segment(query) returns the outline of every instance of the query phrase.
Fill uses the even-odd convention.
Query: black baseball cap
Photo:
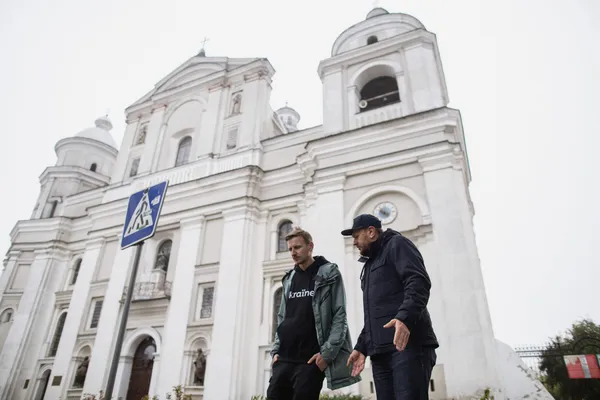
[[[344,236],[351,236],[354,231],[357,230],[367,228],[369,227],[380,228],[382,227],[381,221],[376,217],[370,214],[361,214],[354,218],[352,228],[343,230],[341,233]]]

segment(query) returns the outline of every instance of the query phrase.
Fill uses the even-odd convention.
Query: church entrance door
[[[150,385],[152,374],[154,355],[156,351],[156,346],[154,340],[150,337],[148,337],[141,342],[136,351],[134,356],[126,400],[139,400],[149,394]]]

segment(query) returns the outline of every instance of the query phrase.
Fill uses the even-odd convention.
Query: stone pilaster
[[[198,217],[181,222],[181,234],[177,254],[177,262],[175,269],[172,294],[166,319],[162,352],[163,367],[160,371],[157,395],[169,392],[175,386],[180,384],[185,385],[181,380],[182,364],[185,349],[186,335],[192,300],[195,267],[197,251],[192,251],[199,246],[204,223],[204,217]]]
[[[5,293],[8,287],[9,281],[13,273],[19,255],[19,251],[10,251],[7,256],[6,261],[5,267],[0,276],[0,294]]]
[[[41,329],[47,329],[54,305],[54,294],[62,276],[55,267],[65,258],[65,254],[59,249],[43,249],[35,252],[35,257],[30,267],[29,277],[11,327],[0,356],[0,398],[13,398],[13,393],[20,371],[25,372],[28,366],[25,359],[28,352],[39,352],[42,345],[43,335],[36,341],[32,343],[32,333]]]
[[[74,355],[73,353],[82,320],[86,320],[86,311],[89,310],[89,301],[88,297],[91,281],[97,266],[103,243],[102,239],[88,243],[85,251],[80,269],[70,302],[62,335],[52,370],[52,376],[62,376],[61,386],[48,386],[45,397],[51,399],[58,398],[65,395],[66,390],[70,388],[73,382],[68,373],[71,362]]]
[[[106,381],[107,379],[119,324],[119,319],[122,309],[121,299],[124,299],[124,291],[133,263],[133,255],[135,251],[135,247],[130,247],[124,250],[119,249],[116,256],[105,296],[92,352],[90,362],[83,393],[91,393],[98,394],[100,390],[105,390]]]
[[[257,322],[260,315],[260,284],[255,284],[256,288],[251,288],[252,275],[260,281],[260,264],[255,264],[255,252],[264,250],[253,245],[260,230],[257,229],[258,211],[251,205],[246,205],[224,212],[223,240],[217,284],[215,293],[216,299],[210,358],[207,363],[204,398],[209,399],[232,400],[249,397],[249,393],[241,393],[248,378],[248,365],[254,366],[252,362],[245,365],[240,363],[243,357],[256,342],[255,338],[258,334],[258,325],[252,325],[251,321]],[[257,346],[252,350],[257,354]],[[257,294],[250,291],[256,289]]]
[[[444,369],[446,377],[447,393],[450,397],[459,395],[458,388],[465,393],[473,393],[486,387],[497,388],[500,384],[496,363],[495,343],[482,275],[476,250],[467,194],[467,187],[462,169],[455,161],[451,153],[420,160],[423,170],[435,241],[435,252],[444,256],[437,258],[437,268],[431,272],[439,274],[438,285],[432,297],[443,296],[444,327],[438,329],[445,348],[442,353],[447,362]],[[433,252],[427,248],[425,252],[425,257]],[[464,351],[469,351],[471,355],[465,355]],[[439,315],[439,310],[434,310],[435,314]]]

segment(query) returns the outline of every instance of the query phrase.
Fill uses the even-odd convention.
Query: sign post
[[[105,396],[105,400],[112,400],[112,394],[114,387],[119,358],[121,352],[126,325],[127,321],[142,249],[145,240],[154,236],[162,208],[168,185],[168,181],[164,181],[160,183],[133,194],[129,198],[121,243],[121,251],[131,246],[136,246],[134,262],[132,267],[125,301],[122,313],[107,383]]]

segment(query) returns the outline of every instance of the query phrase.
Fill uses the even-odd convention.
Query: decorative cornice
[[[432,43],[435,41],[435,35],[424,29],[415,29],[400,35],[377,43],[377,49],[376,54],[387,54],[407,46],[411,46],[415,43],[427,42]],[[321,78],[332,69],[341,68],[341,66],[356,62],[366,58],[373,59],[373,48],[370,46],[365,46],[350,50],[323,60],[318,64],[318,73]]]
[[[344,184],[347,178],[343,175],[336,175],[338,176],[333,176],[321,179],[315,179],[313,183],[314,183],[318,195],[334,192],[337,191],[342,191],[344,188]]]
[[[89,170],[85,168],[74,166],[50,166],[45,169],[39,177],[40,184],[44,184],[49,179],[73,179],[82,180],[93,185],[100,186],[107,186],[110,182],[110,177]]]
[[[309,152],[305,152],[297,157],[297,164],[300,168],[304,176],[305,183],[312,182],[313,178],[315,172],[318,167],[317,163]]]
[[[455,164],[455,158],[451,151],[441,151],[436,153],[419,157],[418,161],[421,166],[424,174],[441,169],[453,168]]]
[[[199,215],[197,216],[189,217],[181,220],[180,222],[181,228],[186,230],[190,229],[201,228],[204,224],[206,219],[204,215]]]
[[[257,206],[253,204],[245,204],[240,206],[222,211],[222,213],[225,223],[243,219],[252,219],[258,221],[260,217],[261,213]]]

